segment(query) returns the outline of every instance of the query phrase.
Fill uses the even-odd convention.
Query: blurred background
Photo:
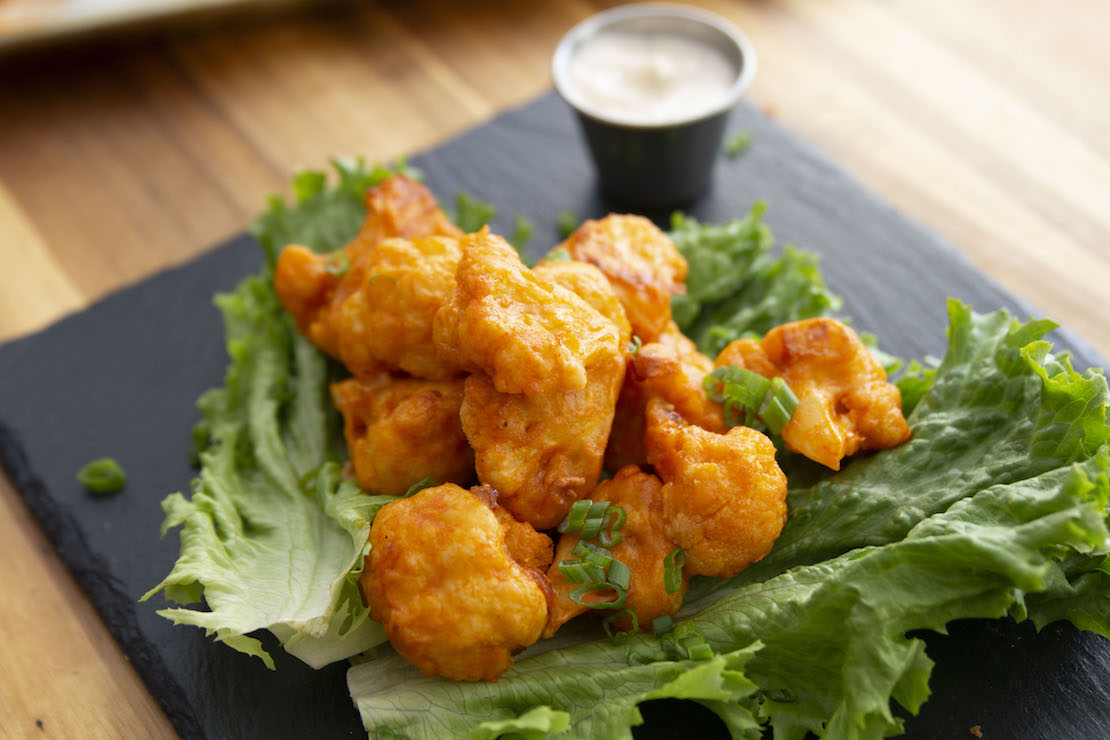
[[[575,23],[614,3],[585,0],[445,0],[297,2],[282,0],[0,0],[0,341],[33,331],[122,285],[206,251],[246,227],[271,193],[283,192],[292,172],[342,154],[387,161],[423,149],[550,90],[550,58],[560,37]],[[759,55],[759,69],[746,100],[820,149],[894,207],[944,236],[985,272],[1110,355],[1110,49],[1110,3],[1105,0],[717,0],[697,4],[729,18],[750,37]],[[21,562],[0,575],[0,663],[22,680],[0,686],[0,717],[51,717],[50,737],[86,737],[91,717],[129,737],[165,736],[172,731],[6,482],[0,478],[0,562]]]

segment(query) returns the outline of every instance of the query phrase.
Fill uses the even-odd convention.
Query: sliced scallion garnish
[[[568,582],[575,584],[594,583],[601,582],[606,579],[606,573],[604,569],[596,564],[573,559],[558,561],[557,566]]]
[[[668,594],[672,594],[676,592],[681,588],[682,580],[682,570],[686,561],[685,551],[681,548],[674,548],[664,559],[664,583],[665,589]]]
[[[606,511],[603,519],[603,523],[598,540],[601,545],[605,547],[614,547],[620,544],[623,539],[623,535],[620,531],[624,525],[627,519],[627,514],[625,509],[618,505],[612,505]]]
[[[613,583],[592,583],[577,587],[569,593],[569,597],[574,603],[589,609],[622,609],[626,604],[627,593],[625,589]],[[591,603],[584,601],[584,597],[588,594],[602,592],[610,589],[614,594],[614,598],[610,600]]]
[[[639,628],[639,621],[637,615],[630,609],[626,608],[604,618],[603,623],[603,628],[607,636],[611,639],[613,643],[619,645],[624,643],[638,632]],[[611,624],[625,616],[631,617],[632,623],[631,628],[627,631],[612,631]]]
[[[725,405],[725,421],[733,427],[743,424],[750,425],[758,419],[773,433],[779,434],[789,421],[798,406],[798,398],[781,377],[769,379],[749,370],[735,366],[725,366],[715,370],[704,378],[703,385],[709,399]]]

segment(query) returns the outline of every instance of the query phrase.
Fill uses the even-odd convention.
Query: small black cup
[[[721,149],[727,118],[755,74],[756,56],[750,42],[738,29],[714,14],[681,5],[648,3],[622,6],[592,16],[571,29],[560,42],[553,59],[553,75],[557,91],[576,112],[595,165],[603,194],[615,204],[641,209],[662,209],[688,204],[705,190]],[[735,80],[718,104],[694,117],[657,124],[610,119],[595,110],[578,94],[568,76],[571,62],[580,45],[601,31],[655,34],[673,34],[715,47],[735,70]]]

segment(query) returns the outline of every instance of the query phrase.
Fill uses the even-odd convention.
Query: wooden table
[[[168,30],[143,31],[0,60],[0,340],[31,332],[119,286],[186,260],[245,227],[270,193],[278,192],[297,167],[322,165],[333,154],[361,154],[378,161],[423,149],[549,89],[549,56],[568,27],[610,3],[575,0],[506,2],[423,0],[330,7],[274,17],[225,19]],[[1110,45],[1104,42],[1110,7],[1104,0],[966,0],[957,4],[909,0],[721,0],[702,4],[734,20],[752,38],[761,58],[749,99],[821,148],[901,210],[946,236],[977,266],[1110,354]],[[0,479],[0,735],[7,737],[167,737],[173,731],[5,479]]]

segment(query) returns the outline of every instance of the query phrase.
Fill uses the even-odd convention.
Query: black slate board
[[[183,738],[354,738],[364,734],[347,697],[342,665],[315,672],[276,649],[277,671],[206,639],[199,630],[173,626],[153,613],[160,603],[137,604],[137,598],[170,570],[178,549],[176,533],[160,540],[160,501],[167,492],[185,489],[194,472],[187,463],[196,396],[221,382],[226,363],[220,321],[210,298],[258,268],[261,253],[249,237],[241,236],[190,263],[125,289],[39,333],[0,346],[0,462]],[[844,313],[853,317],[857,328],[878,333],[886,350],[910,357],[943,353],[946,296],[967,300],[982,312],[1004,306],[1022,317],[1034,311],[1003,291],[925,229],[900,216],[807,146],[753,109],[742,105],[733,115],[732,129],[751,131],[755,144],[741,159],[720,161],[711,190],[688,210],[700,219],[716,222],[743,214],[756,197],[771,203],[768,219],[779,240],[819,252],[828,284],[845,298]],[[974,724],[989,738],[1110,737],[1110,642],[1059,624],[1036,636],[1028,626],[1001,621],[957,623],[950,637],[927,635],[930,655],[938,662],[932,683],[934,697],[908,725],[910,738],[966,737]],[[494,229],[507,234],[518,212],[535,222],[534,252],[546,251],[557,239],[553,217],[566,207],[587,218],[605,213],[571,114],[550,94],[414,159],[441,200],[449,203],[460,188],[500,205]],[[86,494],[73,477],[83,463],[106,454],[117,458],[130,474],[126,490],[100,499]],[[636,734],[645,737],[698,733],[696,711],[653,702],[644,712],[650,723]],[[1077,367],[1105,365],[1087,343],[1062,329],[1054,339],[1074,351]],[[702,717],[707,732],[715,719]]]

